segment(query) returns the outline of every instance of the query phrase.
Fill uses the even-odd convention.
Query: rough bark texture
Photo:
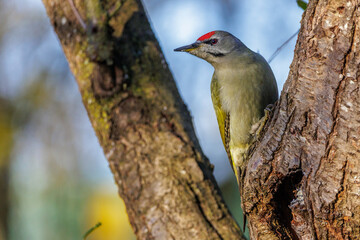
[[[140,2],[136,0],[117,1],[113,0],[102,1],[96,0],[74,1],[87,26],[85,30],[80,26],[67,0],[43,0],[52,23],[57,33],[76,79],[91,121],[108,160],[120,193],[126,204],[130,221],[138,239],[241,239],[240,231],[224,204],[211,172],[211,166],[203,154],[196,139],[188,112],[180,97],[157,42],[150,28]],[[251,239],[360,239],[360,76],[359,72],[360,56],[360,0],[312,0],[304,14],[290,74],[274,112],[274,117],[269,121],[263,138],[257,144],[248,163],[242,196],[243,208],[248,216]]]
[[[263,138],[254,151],[246,172],[242,201],[249,220],[250,235],[252,239],[360,239],[360,68],[360,2],[356,0],[312,0],[304,14],[293,61],[289,75],[276,108],[273,119],[268,123],[268,128]]]
[[[202,152],[195,136],[190,116],[178,93],[171,74],[148,22],[140,1],[136,0],[101,0],[74,1],[75,5],[86,25],[86,29],[82,28],[69,1],[59,0],[43,0],[47,13],[60,41],[78,85],[91,122],[106,156],[118,187],[120,196],[124,199],[131,224],[138,239],[241,239],[242,234],[225,205],[212,174],[212,167]]]

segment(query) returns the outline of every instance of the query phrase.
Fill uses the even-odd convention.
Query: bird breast
[[[261,83],[256,79],[261,77],[256,69],[250,65],[245,68],[225,68],[215,72],[217,78],[219,82],[219,90],[221,103],[225,111],[230,112],[242,110],[245,111],[251,111],[256,109],[258,103],[261,98]]]
[[[249,140],[249,133],[252,125],[257,122],[261,118],[263,111],[261,104],[262,89],[257,78],[262,76],[257,70],[250,65],[246,68],[232,68],[222,69],[219,71],[214,71],[219,84],[219,96],[222,107],[224,111],[230,113],[230,133],[232,141],[236,141],[231,144],[232,145],[246,144]]]

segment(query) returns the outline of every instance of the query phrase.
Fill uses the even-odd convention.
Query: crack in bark
[[[339,201],[339,197],[341,194],[345,189],[344,185],[343,187],[345,181],[346,171],[348,164],[348,159],[346,156],[346,160],[344,165],[342,169],[343,175],[340,181],[340,189],[336,195],[335,194],[335,198],[332,205],[332,210],[334,211],[335,206],[338,201]],[[340,229],[343,230],[343,228]]]
[[[189,143],[187,142],[186,142],[182,136],[178,133],[177,132],[176,125],[173,123],[171,121],[167,115],[163,112],[161,112],[161,116],[165,119],[168,125],[168,127],[171,133],[181,141],[182,143],[187,144]],[[161,121],[161,118],[160,119]]]
[[[317,228],[315,224],[315,220],[314,207],[312,201],[308,199],[307,203],[306,204],[306,205],[310,205],[310,212],[309,210],[310,214],[312,223],[310,226],[312,229],[314,236],[315,234],[315,239],[319,239],[317,231]],[[310,192],[310,186],[309,182],[311,178],[307,178],[307,192]],[[312,171],[312,169],[309,174],[310,176]]]
[[[191,183],[187,183],[188,186],[192,192],[195,198],[196,204],[197,205],[200,212],[207,224],[213,229],[220,240],[224,240],[221,235],[216,228],[212,223],[212,222],[208,217],[203,209],[201,205],[203,204],[201,202],[195,191],[191,185]]]

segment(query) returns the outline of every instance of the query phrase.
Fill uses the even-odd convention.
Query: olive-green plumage
[[[241,41],[229,33],[222,31],[213,31],[201,37],[193,44],[176,49],[176,51],[186,51],[207,61],[212,64],[215,70],[211,82],[211,96],[219,127],[221,137],[233,169],[237,178],[241,177],[239,171],[243,166],[249,146],[256,139],[255,132],[262,126],[264,111],[267,105],[275,103],[278,97],[278,93],[276,81],[271,68],[263,57],[247,48]]]
[[[236,167],[241,167],[245,159],[248,148],[254,139],[254,137],[251,133],[252,127],[256,127],[259,122],[264,115],[264,110],[268,104],[274,103],[277,99],[277,88],[274,76],[271,70],[264,59],[259,55],[249,50],[244,53],[247,57],[240,55],[234,58],[232,62],[228,63],[224,66],[220,64],[215,67],[215,71],[211,81],[211,95],[223,143],[236,175],[239,177]]]

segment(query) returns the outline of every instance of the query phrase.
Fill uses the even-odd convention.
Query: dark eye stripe
[[[218,39],[209,39],[203,42],[206,44],[213,45],[217,43],[218,41]]]

